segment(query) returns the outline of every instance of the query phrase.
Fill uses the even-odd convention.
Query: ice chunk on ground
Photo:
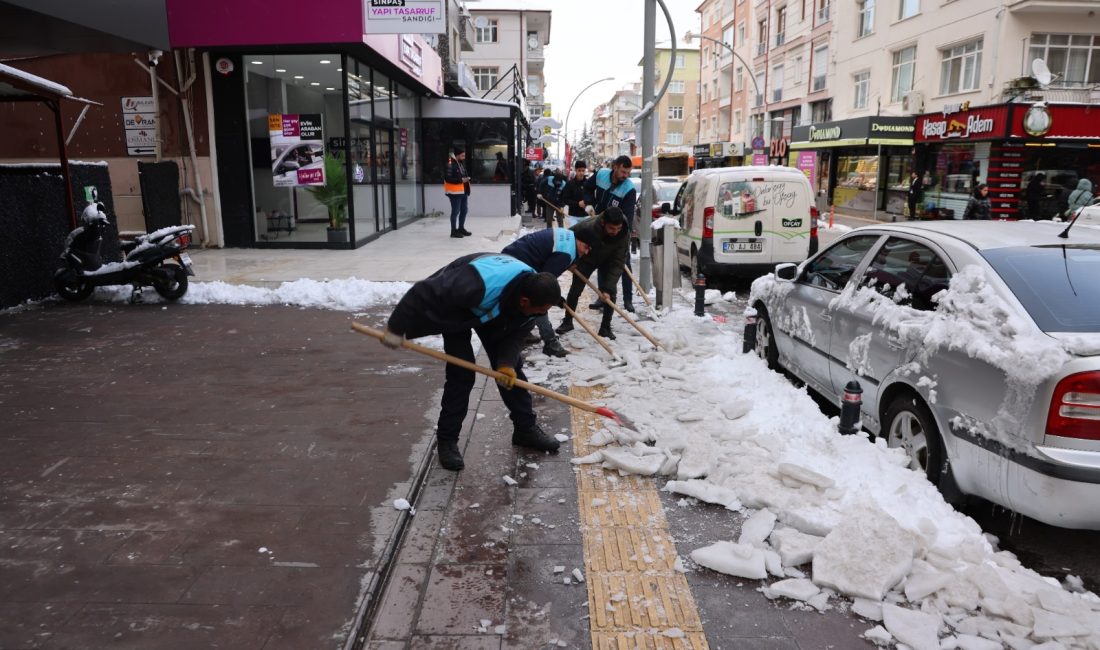
[[[821,489],[827,489],[835,486],[835,481],[831,478],[825,476],[806,467],[792,463],[782,462],[777,465],[778,473],[783,477],[807,484],[812,485]]]
[[[803,533],[793,528],[780,528],[773,531],[771,535],[771,541],[779,553],[783,566],[799,566],[812,560],[814,550],[824,538]]]
[[[700,565],[721,573],[752,579],[763,579],[767,577],[764,554],[762,550],[748,545],[737,544],[729,541],[720,541],[712,545],[697,549],[690,554],[691,558]]]
[[[882,621],[882,603],[858,597],[854,599],[851,609],[852,612],[860,616],[869,620]]]
[[[693,479],[686,481],[668,481],[662,490],[695,498],[703,502],[721,505],[730,510],[736,511],[741,509],[742,505],[735,492],[727,488],[702,480]]]
[[[1001,643],[978,636],[973,635],[959,634],[955,640],[957,650],[1001,650],[1002,646]]]
[[[565,565],[554,565],[553,569],[553,573],[557,574],[562,573],[563,573],[565,569]]]
[[[899,643],[903,643],[913,650],[939,650],[938,632],[941,624],[939,617],[924,612],[907,609],[885,602],[882,607],[885,628],[897,639]]]
[[[572,575],[578,583],[584,583],[585,580],[583,574],[579,568],[574,568],[572,571]]]
[[[782,597],[800,601],[807,601],[822,591],[808,579],[788,579],[773,583],[762,590],[765,596],[770,599]]]
[[[757,547],[762,548],[766,546],[765,541],[771,533],[773,529],[777,518],[775,514],[766,508],[756,512],[742,523],[741,534],[739,540],[739,544],[746,544]]]
[[[909,573],[913,561],[914,541],[911,534],[900,526],[892,517],[873,504],[863,502],[848,509],[837,526],[827,535],[814,552],[812,572],[816,585],[831,587],[846,594],[880,601],[887,591]]]
[[[398,510],[405,511],[410,511],[410,514],[415,514],[415,509],[411,506],[410,502],[403,498],[398,498],[393,501],[393,507]]]
[[[722,405],[721,409],[725,417],[730,420],[736,420],[741,418],[748,414],[752,409],[753,403],[747,400],[733,400]]]
[[[569,436],[562,434],[558,433],[560,434],[555,434],[555,439],[560,443],[568,441],[570,439]]]
[[[904,592],[910,602],[915,603],[936,592],[948,586],[953,580],[952,575],[945,573],[935,573],[927,572],[919,574],[915,573],[908,576],[905,583]]]
[[[1087,635],[1091,632],[1090,626],[1084,621],[1077,618],[1051,612],[1037,608],[1033,608],[1034,618],[1034,624],[1032,634],[1036,639],[1051,639],[1065,637],[1071,637]]]
[[[577,465],[584,464],[595,464],[603,461],[603,452],[598,450],[585,456],[572,458],[570,462]]]
[[[880,646],[886,646],[893,640],[893,636],[884,628],[881,626],[876,625],[876,626],[864,632],[862,636],[873,643]]]
[[[510,486],[514,486],[518,484],[518,482],[510,476],[506,475],[502,477],[502,478],[505,483]]]

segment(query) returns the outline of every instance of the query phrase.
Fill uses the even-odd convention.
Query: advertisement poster
[[[325,185],[324,168],[324,157],[325,153],[322,118],[321,114],[270,114],[268,118],[269,135],[272,158],[273,183],[275,187],[320,186]]]
[[[817,151],[800,151],[796,153],[794,151],[790,154],[792,161],[792,166],[802,171],[812,183],[816,165],[816,161]]]
[[[759,166],[764,166],[768,165],[768,156],[765,154],[753,154],[752,159],[752,165]]]

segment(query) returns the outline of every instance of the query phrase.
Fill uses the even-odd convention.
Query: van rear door
[[[770,209],[770,226],[765,229],[771,233],[768,237],[771,241],[771,263],[795,262],[800,263],[808,257],[811,227],[811,202],[814,197],[807,181],[786,180],[769,183],[770,197],[768,201]]]

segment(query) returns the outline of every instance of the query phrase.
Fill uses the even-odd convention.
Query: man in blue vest
[[[610,207],[614,206],[620,209],[627,221],[626,231],[628,240],[634,228],[634,221],[637,203],[637,192],[629,177],[633,163],[629,156],[621,155],[613,161],[611,167],[600,169],[587,180],[584,186],[585,211],[591,216],[602,214]],[[629,278],[625,273],[621,273],[624,309],[633,312],[634,308],[632,303],[633,289]],[[602,288],[604,271],[600,270],[597,283]],[[627,268],[631,268],[629,252],[624,263]],[[601,307],[598,300],[589,307],[595,309]],[[610,291],[611,300],[615,300],[615,291]],[[612,290],[615,283],[611,282]]]
[[[514,445],[552,452],[559,448],[558,440],[544,432],[537,423],[529,391],[515,387],[516,379],[525,380],[520,353],[532,319],[562,302],[561,291],[554,274],[538,272],[511,256],[489,253],[477,253],[461,257],[412,286],[399,302],[388,321],[382,343],[391,348],[400,347],[404,339],[443,334],[444,352],[473,363],[475,359],[470,333],[476,332],[493,368],[505,376],[497,381],[504,404],[508,407],[514,427],[512,441]],[[463,469],[464,464],[458,441],[475,378],[473,371],[448,364],[436,434],[440,466],[455,471]]]
[[[537,271],[550,273],[557,277],[567,270],[578,259],[586,255],[597,242],[594,234],[589,231],[577,233],[571,230],[550,228],[534,232],[519,238],[503,249],[502,253],[514,257]],[[548,315],[535,316],[535,323],[539,331],[539,336],[544,345],[543,352],[549,356],[564,357],[568,354],[561,344]]]

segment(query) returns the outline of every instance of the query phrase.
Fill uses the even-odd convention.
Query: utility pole
[[[652,220],[651,211],[653,200],[652,193],[655,141],[655,106],[640,123],[640,134],[642,166],[642,179],[641,190],[638,200],[639,210],[638,221],[639,244],[640,242],[638,278],[643,288],[647,293],[652,286],[652,270],[650,254],[650,245]],[[644,47],[642,93],[641,102],[644,110],[654,98],[655,74],[655,33],[657,0],[645,0],[644,27]]]

